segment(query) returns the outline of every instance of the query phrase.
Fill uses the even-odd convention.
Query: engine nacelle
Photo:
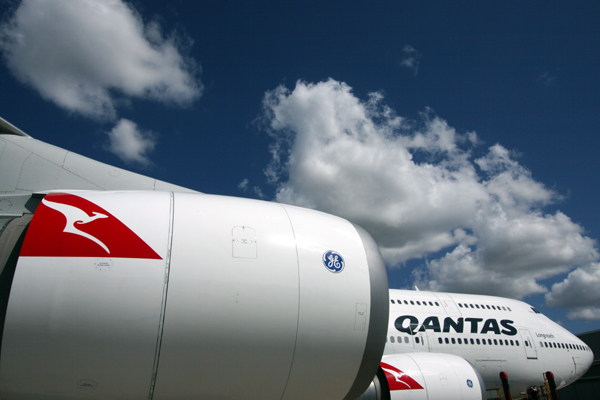
[[[358,400],[396,400],[400,399],[427,400],[479,400],[484,399],[486,390],[483,380],[478,372],[469,362],[458,356],[439,353],[411,353],[385,356],[380,364],[380,368],[374,380],[366,391]]]
[[[0,355],[0,392],[3,398],[18,399],[228,399],[354,399],[366,389],[377,369],[383,350],[388,320],[388,289],[385,269],[376,244],[366,232],[343,219],[315,211],[268,202],[211,195],[162,192],[75,192],[48,194],[37,207],[22,244],[10,292]]]

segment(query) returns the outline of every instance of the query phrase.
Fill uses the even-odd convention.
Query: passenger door
[[[538,358],[535,343],[532,339],[532,337],[529,331],[525,329],[520,329],[519,332],[522,339],[522,342],[525,348],[526,355],[527,359],[536,359]]]

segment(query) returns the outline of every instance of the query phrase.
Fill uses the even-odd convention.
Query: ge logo
[[[329,250],[323,254],[322,260],[324,265],[330,272],[337,273],[341,272],[344,269],[345,263],[341,255],[335,251]]]
[[[472,380],[468,379],[467,380],[467,385],[469,388],[473,388],[473,384]]]

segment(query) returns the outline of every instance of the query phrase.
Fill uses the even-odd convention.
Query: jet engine
[[[0,394],[9,399],[267,399],[355,399],[368,387],[381,361],[388,321],[388,287],[385,269],[376,244],[365,231],[345,220],[323,213],[275,203],[200,194],[165,192],[110,192],[74,191],[48,193],[39,203],[29,225],[27,216],[13,220],[0,231],[0,269],[0,297],[6,305],[0,356]]]
[[[384,356],[376,376],[367,390],[358,400],[396,400],[400,399],[427,400],[480,400],[485,398],[486,390],[482,377],[470,363],[462,358],[454,355],[438,353],[411,353]]]

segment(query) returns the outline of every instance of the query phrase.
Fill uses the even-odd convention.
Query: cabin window
[[[417,305],[421,305],[420,301],[416,301]]]
[[[439,303],[437,302],[434,303],[436,304],[434,305],[439,306]]]
[[[390,338],[390,342],[393,343],[395,343],[395,339],[392,335]]]
[[[461,338],[459,338],[457,339],[458,343],[458,344],[462,344],[462,342]]]
[[[476,341],[477,345],[480,345],[480,339],[477,338]]]
[[[458,303],[459,307],[462,308],[463,308],[462,304],[460,303]]]
[[[391,303],[394,304],[395,304],[395,302],[392,298],[391,300]]]
[[[415,305],[414,301],[410,300],[412,301],[410,301],[411,305]]]
[[[443,344],[443,341],[441,337],[439,337],[438,340],[439,344]]]
[[[450,339],[446,338],[444,339],[446,344],[449,344],[449,340]]]
[[[404,300],[404,304],[408,305],[409,304],[407,300]]]
[[[451,340],[452,344],[456,344],[456,342],[454,338],[451,338]]]
[[[476,344],[474,343],[474,339],[472,338],[471,337],[470,341],[472,345]]]
[[[409,339],[408,336],[406,336],[404,337],[404,341],[407,345],[409,343]]]

